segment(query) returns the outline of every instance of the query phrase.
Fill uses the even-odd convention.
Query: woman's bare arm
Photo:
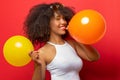
[[[35,63],[35,67],[33,75],[32,80],[45,80],[45,76],[46,66],[43,56],[40,52],[36,51],[32,51],[34,52],[30,53],[30,56]]]
[[[73,40],[71,41],[70,41],[78,54],[80,57],[88,61],[95,61],[99,59],[100,57],[99,53],[98,52],[93,46],[79,43]]]

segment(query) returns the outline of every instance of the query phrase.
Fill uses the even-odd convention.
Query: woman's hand
[[[29,53],[29,55],[35,63],[41,66],[42,64],[39,54],[39,52],[37,51],[33,51]]]

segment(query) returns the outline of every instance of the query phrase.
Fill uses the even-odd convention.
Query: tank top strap
[[[55,44],[49,41],[46,43],[48,43],[54,46],[62,46],[66,44],[68,42],[64,41],[66,43],[59,45],[60,44]]]
[[[55,46],[56,44],[53,43],[48,41],[47,43],[48,43]]]

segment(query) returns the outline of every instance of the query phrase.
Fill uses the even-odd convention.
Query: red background
[[[120,63],[119,65],[120,57],[120,35],[119,37],[120,31],[119,21],[120,15],[120,8],[119,10],[120,5],[120,1],[118,0],[68,0],[70,1],[66,0],[1,0],[0,5],[0,47],[0,80],[31,80],[33,71],[33,62],[31,62],[28,64],[22,67],[17,67],[9,65],[5,60],[3,54],[3,48],[4,44],[9,37],[16,35],[23,35],[23,29],[22,31],[23,23],[23,22],[28,11],[34,4],[37,4],[42,2],[46,2],[48,3],[56,1],[62,2],[64,4],[70,7],[74,7],[74,8],[76,12],[81,10],[84,9],[94,9],[100,12],[104,17],[106,21],[106,25],[107,29],[105,36],[98,42],[95,44],[94,45],[98,50],[100,53],[101,57],[99,61],[91,63],[90,62],[86,62],[85,61],[84,66],[80,74],[81,74],[81,78],[84,80],[120,80]],[[47,80],[49,80],[50,79],[48,73],[47,74]]]

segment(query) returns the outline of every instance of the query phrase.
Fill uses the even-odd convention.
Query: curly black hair
[[[55,16],[54,15],[54,12],[59,12],[59,14],[63,15],[65,19],[67,22],[68,24],[70,20],[71,19],[75,12],[70,8],[65,6],[58,2],[54,2],[56,3],[46,4],[45,3],[36,5],[31,8],[25,20],[24,25],[24,31],[27,36],[32,42],[32,43],[41,42],[47,42],[49,40],[50,34],[50,28],[49,26],[51,17]],[[63,36],[65,37],[68,33],[67,33]]]

